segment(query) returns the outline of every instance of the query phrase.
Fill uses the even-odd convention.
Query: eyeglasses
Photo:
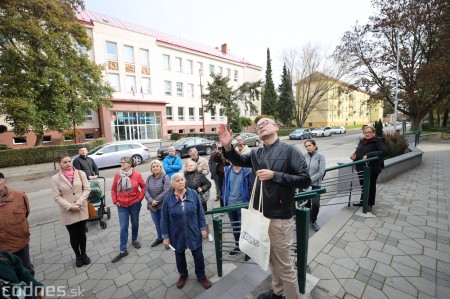
[[[255,126],[255,130],[257,131],[262,128],[268,125],[269,123],[274,124],[274,123],[269,120],[266,120],[264,121],[259,124]]]

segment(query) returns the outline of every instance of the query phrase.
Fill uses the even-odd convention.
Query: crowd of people
[[[205,289],[210,288],[212,284],[206,277],[202,243],[204,238],[211,242],[214,238],[208,224],[208,219],[205,215],[212,185],[207,176],[211,172],[211,179],[214,183],[216,194],[215,200],[220,202],[221,207],[249,202],[255,181],[255,208],[259,203],[260,198],[263,202],[263,215],[270,219],[269,236],[271,243],[269,264],[272,272],[272,289],[257,298],[300,298],[294,264],[289,251],[293,241],[295,204],[293,200],[296,190],[312,190],[320,188],[325,173],[326,163],[324,155],[319,153],[317,144],[312,138],[304,141],[305,155],[296,146],[282,142],[278,136],[278,124],[270,118],[261,118],[255,127],[264,145],[253,150],[245,146],[241,136],[236,137],[236,147],[232,146],[233,133],[224,125],[220,125],[218,132],[220,142],[208,161],[199,155],[194,147],[189,152],[189,159],[183,164],[181,159],[175,155],[175,149],[170,147],[164,161],[154,160],[149,163],[150,173],[146,180],[135,168],[135,161],[129,157],[120,158],[120,171],[114,175],[111,191],[112,204],[116,205],[120,225],[119,252],[112,260],[113,264],[128,255],[127,247],[130,221],[131,225],[131,244],[137,249],[142,247],[138,240],[139,226],[139,215],[144,198],[156,231],[156,238],[150,246],[155,247],[161,244],[175,252],[176,265],[180,276],[176,284],[179,289],[186,284],[188,273],[185,252],[189,248],[194,259],[196,279]],[[54,200],[59,207],[61,223],[66,226],[69,236],[69,241],[75,255],[75,266],[80,267],[91,263],[86,246],[86,223],[89,219],[89,208],[90,180],[98,179],[99,171],[94,160],[87,156],[87,148],[80,147],[78,157],[73,160],[67,153],[58,157],[59,170],[50,181]],[[4,216],[13,213],[16,218],[15,223],[4,221],[5,217],[0,217],[0,250],[16,256],[29,276],[34,277],[34,270],[30,257],[28,244],[30,239],[27,217],[30,211],[28,200],[24,192],[7,188],[4,176],[0,172],[0,214]],[[387,152],[383,139],[376,136],[374,127],[367,126],[355,152],[349,158],[354,161],[363,160],[378,156],[379,160],[370,162],[371,170],[369,197],[369,211],[375,203],[376,181],[382,167],[382,158]],[[240,253],[239,245],[241,213],[238,209],[227,213],[231,224],[235,245],[228,255],[234,256]],[[317,222],[320,205],[320,196],[306,202],[311,209],[311,226],[317,232],[320,228]],[[2,260],[15,260],[5,253]],[[259,184],[264,181],[260,197]],[[356,169],[360,171],[364,164],[359,164]],[[364,184],[360,175],[361,189]],[[250,260],[249,256],[245,255],[245,261]],[[8,231],[17,232],[11,236]]]

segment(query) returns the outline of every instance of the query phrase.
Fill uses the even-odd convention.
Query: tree
[[[4,0],[0,1],[0,87],[0,114],[6,115],[6,120],[12,127],[17,136],[32,131],[36,134],[36,145],[40,145],[45,130],[55,130],[62,131],[83,123],[89,110],[97,109],[101,106],[111,107],[111,103],[105,99],[111,97],[113,90],[103,82],[102,67],[92,63],[87,53],[91,48],[91,41],[84,26],[76,19],[75,10],[83,8],[83,0],[69,0],[49,1],[33,0],[25,1]]]
[[[227,118],[227,126],[230,128],[234,128],[235,132],[240,132],[242,129],[242,124],[240,118],[241,113],[239,108],[239,104],[242,103],[249,112],[254,113],[258,112],[257,108],[253,102],[259,99],[259,89],[261,86],[261,81],[251,82],[245,82],[235,90],[228,86],[230,78],[212,74],[212,81],[207,83],[207,88],[208,94],[204,94],[202,98],[206,100],[204,107],[206,112],[210,112],[215,111],[217,106],[220,106]]]
[[[369,19],[369,24],[363,25],[356,24],[351,31],[345,33],[336,51],[341,58],[350,61],[353,74],[358,78],[357,85],[368,90],[372,90],[374,97],[380,99],[389,105],[394,107],[395,97],[395,88],[397,61],[397,54],[399,52],[398,111],[409,116],[412,122],[413,129],[421,129],[421,122],[428,112],[447,97],[450,92],[450,55],[448,48],[450,41],[450,3],[446,0],[398,0],[394,1],[374,0],[373,5],[378,12]],[[378,34],[372,31],[378,29]]]
[[[269,47],[267,50],[267,61],[265,77],[264,93],[263,93],[261,101],[261,114],[276,115],[277,99],[277,95],[275,89],[272,77],[272,71],[270,53]]]
[[[327,96],[328,92],[335,88],[335,83],[339,81],[347,72],[346,61],[336,61],[333,55],[328,54],[318,45],[313,45],[309,43],[302,47],[301,51],[295,49],[283,50],[283,60],[295,83],[296,88],[294,117],[298,127],[302,127],[310,113],[315,109],[319,109],[321,103],[328,100]]]
[[[278,112],[278,118],[282,124],[286,125],[290,125],[294,116],[295,103],[294,100],[292,86],[292,81],[290,73],[286,70],[286,66],[284,63],[283,67],[283,71],[282,75],[281,82],[278,88],[279,96],[277,114]]]

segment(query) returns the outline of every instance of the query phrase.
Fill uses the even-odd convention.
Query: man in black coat
[[[99,171],[97,166],[94,160],[91,158],[87,156],[88,152],[87,148],[85,146],[81,146],[78,151],[79,155],[73,162],[73,167],[78,170],[81,170],[86,173],[87,178],[91,180],[96,179],[99,175]]]

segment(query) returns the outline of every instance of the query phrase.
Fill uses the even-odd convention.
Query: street
[[[7,184],[12,188],[16,188],[26,192],[30,202],[31,212],[28,218],[31,225],[37,225],[59,219],[59,210],[52,197],[50,188],[51,182],[51,174],[34,178],[28,178],[24,180],[16,180]],[[326,158],[328,167],[334,166],[338,162],[350,162],[349,157],[354,151],[357,145],[358,138],[362,136],[362,129],[348,130],[346,134],[340,134],[315,139],[320,151]],[[107,206],[112,206],[110,194],[110,190],[114,175],[118,172],[119,167],[113,167],[100,170],[100,175],[106,178],[106,200]],[[147,161],[135,168],[142,173],[145,180],[149,174],[149,162]],[[215,195],[215,188],[211,187],[211,198],[208,203],[208,209],[219,207],[219,201],[214,201]],[[283,138],[285,142],[297,145],[303,154],[305,152],[303,145],[304,140],[289,140]],[[203,155],[204,158],[209,159],[209,156]],[[111,212],[116,213],[115,208]],[[210,179],[210,174],[207,178]]]

